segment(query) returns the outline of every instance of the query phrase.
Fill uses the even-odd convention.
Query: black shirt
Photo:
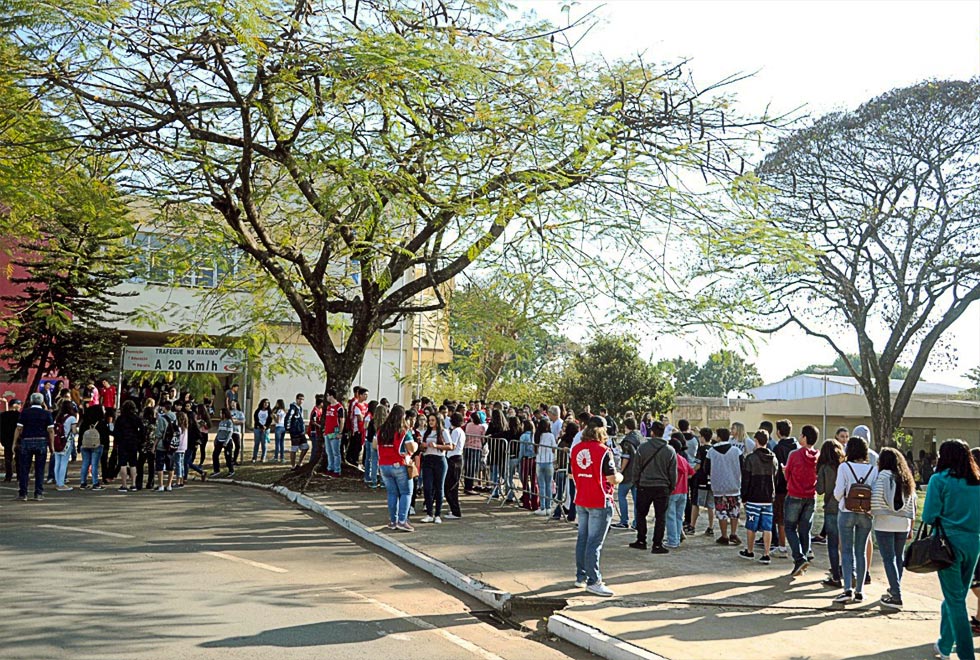
[[[0,442],[6,445],[12,443],[14,438],[16,428],[20,414],[19,411],[8,410],[0,413]]]

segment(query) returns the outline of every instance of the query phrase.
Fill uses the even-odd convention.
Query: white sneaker
[[[550,515],[550,512],[546,510],[541,509],[537,509],[533,514],[534,515],[542,516],[546,516]]]
[[[416,512],[415,507],[410,507],[409,515],[416,515]]]
[[[436,524],[442,524],[442,519],[440,516],[436,516],[433,522]]]
[[[585,580],[575,581],[574,586],[577,588],[584,588],[587,586],[587,582]]]
[[[939,660],[950,660],[950,656],[942,653],[939,648],[939,644],[938,639],[934,644],[933,650],[935,655],[941,659]]]
[[[446,515],[446,519],[452,520],[456,520],[461,519],[461,516],[457,516],[451,513]]]
[[[585,586],[588,592],[598,596],[606,597],[610,597],[614,595],[614,592],[613,592],[601,582],[599,582],[594,584]]]
[[[433,516],[427,515],[421,520],[421,522],[426,523],[432,523],[434,520]]]
[[[169,485],[165,487],[166,492],[171,492],[172,490],[172,486],[169,486]]]
[[[156,490],[158,491],[156,492],[163,492],[166,490],[163,486],[159,486]]]

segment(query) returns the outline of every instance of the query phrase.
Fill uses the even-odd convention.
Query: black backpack
[[[176,419],[164,418],[168,421],[163,436],[163,449],[168,453],[174,453],[179,449],[180,443],[180,438],[181,430]]]

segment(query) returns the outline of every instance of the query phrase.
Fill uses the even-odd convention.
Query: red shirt
[[[400,451],[403,440],[405,436],[404,432],[400,432],[395,435],[394,442],[390,447],[379,442],[378,447],[379,465],[394,465],[403,464],[404,458]]]
[[[317,433],[321,432],[323,426],[322,423],[322,418],[323,410],[321,406],[316,406],[311,410],[310,419],[310,432]]]
[[[784,471],[787,482],[787,496],[805,499],[814,498],[816,493],[818,451],[805,445],[804,445],[790,453]]]
[[[117,388],[111,385],[101,390],[102,406],[109,408],[116,408]]]
[[[357,421],[357,426],[356,431],[362,435],[362,440],[366,432],[366,418],[368,410],[368,402],[358,401],[353,403],[353,407],[355,410],[354,417]]]
[[[591,508],[603,508],[612,502],[613,487],[604,477],[615,473],[612,454],[606,446],[594,441],[582,441],[572,450],[571,459],[571,466],[576,490],[575,501],[576,506]]]
[[[323,423],[325,435],[335,434],[339,425],[339,421],[343,418],[343,405],[338,402],[328,406],[324,411]]]
[[[688,494],[688,478],[695,474],[695,470],[690,465],[684,456],[680,452],[677,456],[677,484],[672,494]]]

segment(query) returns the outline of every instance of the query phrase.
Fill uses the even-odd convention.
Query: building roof
[[[825,393],[829,396],[839,394],[863,394],[862,388],[855,378],[846,376],[811,374],[800,374],[778,382],[750,389],[748,393],[758,400],[793,400],[822,397]],[[961,392],[962,388],[942,384],[919,381],[913,391],[914,395],[929,397],[943,397],[956,395]],[[893,378],[890,382],[890,391],[896,395],[905,381]]]

